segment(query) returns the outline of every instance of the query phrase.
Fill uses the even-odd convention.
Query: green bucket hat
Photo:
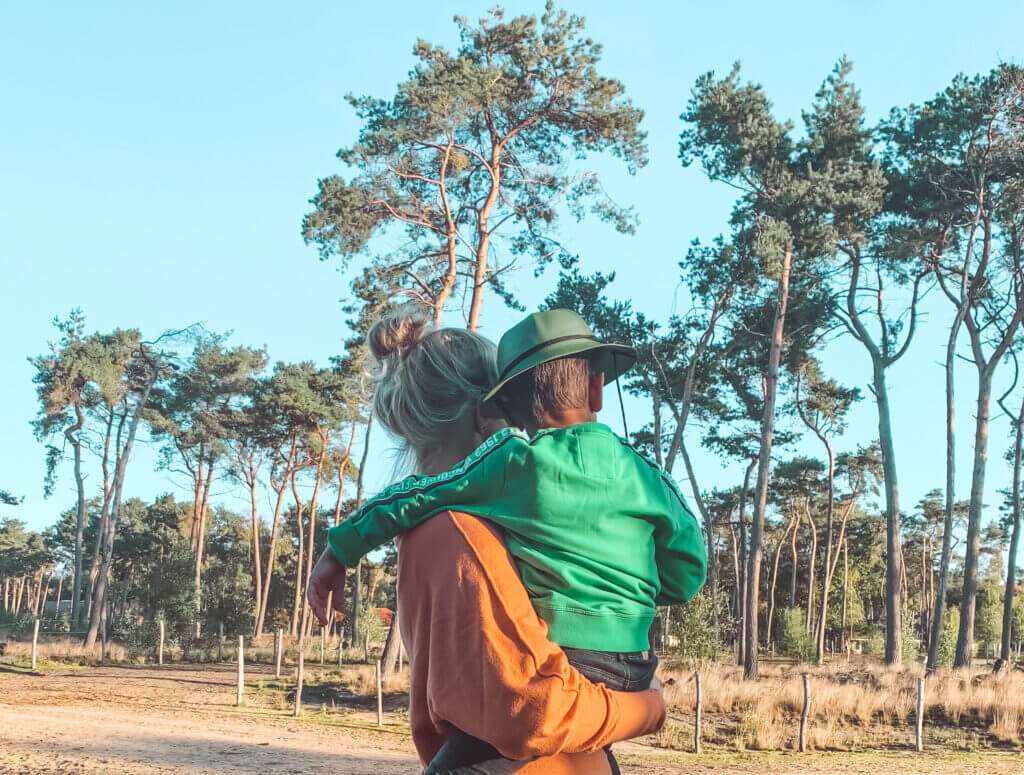
[[[499,341],[497,358],[499,374],[497,383],[484,398],[485,404],[490,403],[511,380],[545,362],[572,356],[585,356],[592,359],[596,369],[605,373],[605,384],[612,383],[633,366],[637,358],[636,350],[632,346],[599,341],[585,321],[575,312],[567,309],[556,309],[532,314],[506,332]]]

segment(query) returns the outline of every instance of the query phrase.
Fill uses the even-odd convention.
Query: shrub
[[[945,612],[937,653],[937,667],[952,667],[955,655],[955,649],[960,623],[960,612],[958,607],[949,607]]]
[[[816,655],[816,646],[813,634],[806,629],[805,622],[805,611],[798,608],[788,608],[780,611],[780,620],[779,643],[783,654],[802,663],[808,663],[814,660]]]
[[[728,601],[725,592],[714,595],[707,591],[702,591],[687,604],[672,609],[672,616],[666,633],[678,639],[678,645],[672,648],[672,655],[679,657],[689,664],[713,662],[719,654],[723,640],[723,630],[727,619]]]

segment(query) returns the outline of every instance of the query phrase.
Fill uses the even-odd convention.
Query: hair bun
[[[372,326],[368,334],[367,342],[372,355],[378,360],[383,361],[397,357],[403,357],[421,342],[427,332],[429,322],[427,317],[419,312],[399,311],[383,318]]]

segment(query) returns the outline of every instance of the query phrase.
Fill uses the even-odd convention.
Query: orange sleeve
[[[564,652],[547,638],[547,627],[535,612],[512,561],[495,528],[475,517],[454,513],[450,517],[468,550],[455,553],[455,583],[450,585],[443,599],[431,594],[433,616],[427,693],[431,715],[495,746],[505,757],[519,760],[556,754],[593,751],[611,743],[656,731],[664,723],[665,705],[658,691],[625,693],[608,690],[604,685],[591,683],[569,664]]]

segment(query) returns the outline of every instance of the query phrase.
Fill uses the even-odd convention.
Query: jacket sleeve
[[[698,521],[686,504],[677,489],[663,477],[664,497],[664,511],[654,523],[655,556],[661,587],[656,603],[660,605],[669,605],[687,602],[695,596],[706,580],[707,566],[707,553],[703,533]]]
[[[540,756],[595,751],[611,743],[657,731],[665,720],[664,700],[658,691],[616,692],[586,679],[570,665],[564,652],[549,640],[546,626],[537,616],[509,556],[492,528],[480,519],[454,513],[453,522],[469,546],[455,570],[459,582],[446,585],[445,594],[434,602],[439,621],[431,630],[430,674],[439,678],[430,682],[432,711],[456,728],[492,744],[507,758],[522,760]]]
[[[337,560],[346,567],[352,567],[367,553],[420,524],[430,517],[454,505],[464,509],[496,499],[504,484],[508,462],[517,452],[529,446],[527,439],[515,429],[505,429],[494,435],[451,471],[434,476],[412,476],[385,490],[367,502],[343,522],[328,530],[328,543]]]

